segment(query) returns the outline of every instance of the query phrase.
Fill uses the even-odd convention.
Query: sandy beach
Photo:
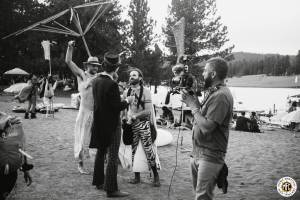
[[[27,187],[20,172],[16,188],[10,196],[9,200],[28,200],[45,199],[54,200],[58,199],[77,200],[107,199],[104,191],[96,190],[91,184],[93,175],[79,175],[73,156],[73,132],[75,119],[78,111],[61,109],[56,113],[54,118],[47,118],[42,114],[37,114],[37,120],[23,119],[24,113],[12,113],[11,108],[18,103],[6,101],[12,97],[0,96],[0,110],[21,117],[23,122],[23,126],[27,139],[27,152],[35,158],[29,162],[34,164],[34,168],[31,172],[33,179],[32,185]],[[216,199],[236,200],[240,199],[284,199],[278,193],[276,187],[278,180],[286,175],[295,179],[298,185],[298,189],[295,195],[289,199],[300,199],[300,133],[295,134],[285,130],[277,129],[260,133],[251,133],[231,131],[226,161],[229,168],[229,184],[228,193],[224,195],[219,189],[215,189]],[[143,174],[143,183],[136,185],[126,183],[133,174],[119,166],[119,176],[118,174],[119,188],[123,191],[130,192],[131,196],[122,199],[134,200],[171,199],[184,200],[193,199],[194,195],[192,191],[189,167],[189,154],[187,150],[191,150],[191,131],[182,131],[183,143],[178,149],[178,164],[169,198],[168,193],[170,180],[175,166],[176,146],[178,130],[170,130],[174,138],[170,145],[158,148],[162,168],[160,172],[161,188],[152,188],[149,173]],[[69,105],[71,98],[56,98],[54,102]],[[87,164],[89,170],[93,172],[94,153]]]

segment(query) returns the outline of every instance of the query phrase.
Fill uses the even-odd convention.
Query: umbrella
[[[83,41],[84,45],[89,56],[91,56],[88,46],[84,37],[91,28],[98,20],[106,12],[112,7],[115,0],[99,0],[90,2],[80,5],[66,9],[52,16],[40,21],[33,24],[27,27],[10,34],[2,38],[3,39],[10,38],[8,37],[19,35],[29,30],[47,32],[61,34],[66,35],[70,35],[76,37],[81,37]],[[81,8],[90,7],[94,7],[92,6],[97,6],[96,10],[85,28],[80,24],[79,16],[77,10]],[[74,23],[77,29],[77,32],[63,25],[56,21],[56,19],[64,15],[70,12],[70,21]]]
[[[282,121],[290,123],[292,122],[296,123],[300,123],[300,110],[296,110],[292,112],[291,112],[288,114],[282,117],[281,120]]]
[[[27,72],[19,68],[15,68],[11,70],[5,72],[4,74],[9,75],[29,75]]]
[[[11,93],[19,93],[24,87],[28,85],[27,83],[17,83],[10,86],[10,87],[5,89],[4,92]]]

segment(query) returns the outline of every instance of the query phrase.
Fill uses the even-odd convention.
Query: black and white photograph
[[[295,0],[46,0],[0,0],[0,200],[89,200],[100,199],[153,200],[262,200],[300,199],[300,1]]]

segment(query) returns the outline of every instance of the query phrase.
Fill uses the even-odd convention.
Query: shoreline
[[[264,74],[261,74],[257,75],[252,75],[237,77],[228,78],[226,79],[226,83],[228,87],[245,87],[264,88],[292,88],[296,89],[300,88],[300,75],[286,76],[268,76]]]
[[[273,89],[279,88],[284,89],[282,88],[291,89],[300,89],[300,87],[298,86],[294,87],[290,87],[286,86],[285,88],[285,86],[279,87],[263,86],[251,85],[243,86],[237,85],[239,86],[227,84],[225,84],[229,87],[236,87],[243,88],[241,87],[248,88],[264,88],[268,89],[271,88],[275,88]]]

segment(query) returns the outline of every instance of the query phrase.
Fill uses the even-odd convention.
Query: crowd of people
[[[139,184],[141,180],[140,173],[146,170],[152,171],[153,176],[152,187],[161,187],[159,172],[161,167],[156,146],[157,131],[155,115],[150,90],[144,86],[143,73],[139,68],[129,68],[129,83],[127,88],[121,87],[117,81],[118,77],[117,73],[120,61],[118,53],[110,52],[105,53],[102,64],[97,57],[89,57],[87,61],[83,63],[85,70],[83,70],[74,63],[72,58],[75,42],[69,41],[65,61],[72,72],[77,78],[78,88],[81,98],[79,111],[76,119],[74,131],[74,156],[77,161],[78,173],[83,174],[91,174],[84,163],[89,156],[89,148],[97,149],[94,165],[92,185],[97,189],[105,191],[108,198],[129,196],[129,193],[119,190],[117,178],[118,169],[119,149],[122,142],[122,124],[125,123],[130,126],[132,135],[130,144],[132,152],[130,161],[133,178],[128,180],[128,184]],[[233,98],[224,81],[228,71],[228,64],[224,59],[218,57],[207,60],[203,74],[205,84],[204,99],[200,103],[197,96],[191,92],[189,88],[180,88],[180,93],[183,101],[191,110],[191,114],[194,118],[193,122],[192,137],[193,149],[191,155],[191,170],[192,184],[195,194],[195,199],[213,199],[214,190],[216,185],[226,193],[228,184],[227,180],[228,170],[225,160],[228,145],[229,127],[232,118],[233,106]],[[33,75],[28,83],[31,87],[26,97],[20,95],[16,98],[20,100],[24,97],[29,103],[25,118],[31,113],[31,118],[35,118],[36,99],[40,94],[48,103],[53,97],[56,84],[49,76],[44,83],[38,84],[38,77]],[[141,163],[141,154],[145,155],[146,163]],[[173,116],[166,116],[171,120]],[[44,89],[44,95],[41,94]]]
[[[238,116],[236,119],[236,125],[235,130],[249,132],[261,132],[259,128],[258,122],[256,114],[256,112],[251,112],[250,118],[245,117],[245,113],[243,110],[241,113],[241,116]]]
[[[90,57],[84,64],[86,71],[81,70],[72,60],[74,41],[69,41],[66,57],[66,62],[78,81],[78,89],[82,99],[75,126],[74,156],[78,161],[78,171],[83,174],[90,174],[84,166],[84,161],[89,155],[89,148],[97,148],[95,159],[92,185],[97,189],[106,191],[108,197],[124,197],[130,194],[119,191],[117,178],[119,150],[122,136],[121,123],[129,125],[132,133],[130,145],[132,150],[131,161],[131,167],[134,177],[129,180],[129,184],[137,184],[141,182],[142,165],[139,159],[141,158],[140,151],[146,156],[146,167],[153,172],[153,187],[160,187],[160,180],[158,171],[161,167],[155,142],[157,132],[155,116],[150,92],[143,82],[143,72],[137,68],[130,68],[129,73],[129,85],[126,89],[117,84],[119,57],[117,53],[107,52],[104,56],[103,61],[100,65],[97,57]],[[208,59],[203,75],[205,80],[206,93],[204,100],[201,104],[196,96],[185,90],[181,91],[183,102],[192,109],[191,113],[194,117],[193,140],[193,152],[191,158],[191,166],[193,185],[196,195],[195,199],[212,199],[215,186],[222,188],[225,194],[227,190],[227,178],[228,171],[225,161],[229,132],[229,123],[232,117],[233,101],[230,91],[225,85],[224,80],[227,74],[228,68],[227,62],[221,58]],[[98,73],[99,65],[103,71]],[[107,164],[105,169],[105,156]]]
[[[20,102],[24,102],[27,101],[28,103],[27,109],[26,109],[24,118],[29,120],[29,113],[30,115],[30,119],[35,119],[36,117],[36,111],[37,101],[38,97],[43,99],[43,104],[46,108],[47,111],[49,111],[52,104],[53,105],[54,92],[57,86],[57,80],[56,82],[50,74],[46,77],[42,76],[38,78],[36,74],[30,74],[27,81],[27,86],[26,86],[13,98]],[[54,112],[53,109],[52,112]]]

